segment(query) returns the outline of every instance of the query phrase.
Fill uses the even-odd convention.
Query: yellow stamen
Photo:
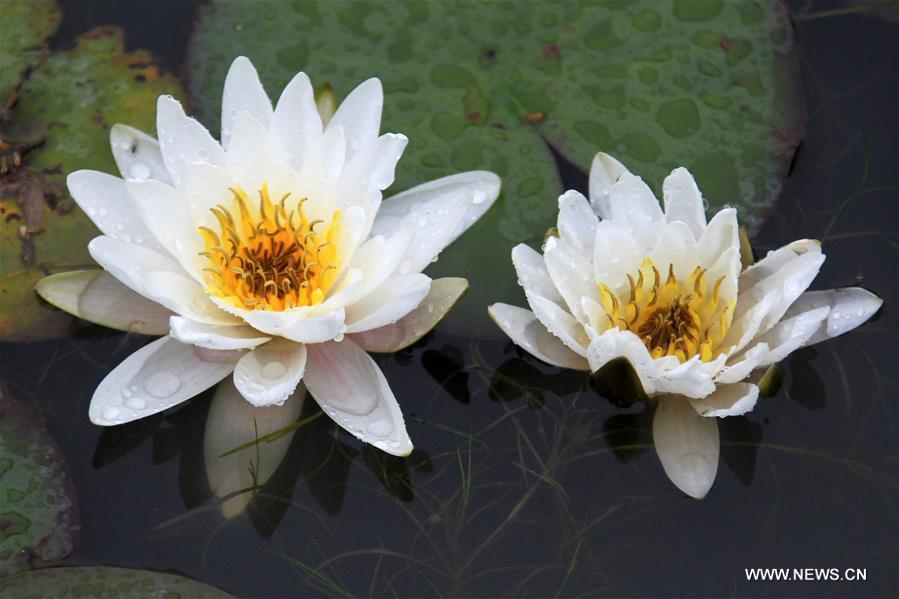
[[[673,263],[668,265],[666,278],[663,283],[658,267],[647,257],[640,266],[637,273],[627,273],[628,289],[622,289],[620,296],[604,283],[598,283],[600,303],[612,326],[634,332],[643,342],[654,358],[674,356],[683,362],[697,355],[705,362],[715,358],[715,350],[720,344],[730,325],[735,299],[725,306],[719,306],[721,289],[725,276],[718,277],[709,295],[705,276],[707,270],[698,266],[684,279],[678,279]],[[652,287],[644,289],[644,282],[652,281]]]
[[[341,210],[335,211],[328,220],[320,219],[310,223],[303,207],[306,198],[299,200],[293,209],[288,210],[287,202],[290,194],[284,194],[276,204],[272,201],[267,183],[258,191],[259,203],[253,204],[243,189],[231,188],[233,196],[230,205],[220,205],[210,209],[219,226],[218,232],[206,227],[199,227],[198,231],[204,243],[204,250],[200,253],[209,263],[204,269],[208,292],[240,308],[277,311],[322,303],[335,282],[341,265],[337,244],[341,222]]]

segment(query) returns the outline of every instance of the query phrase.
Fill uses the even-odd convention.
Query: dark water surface
[[[417,449],[408,460],[392,458],[359,443],[323,417],[299,431],[280,470],[246,513],[225,522],[209,497],[202,457],[203,428],[211,392],[155,418],[105,430],[88,423],[87,407],[94,388],[111,368],[149,340],[92,327],[70,338],[45,343],[3,346],[0,375],[20,397],[37,403],[65,455],[78,492],[82,529],[76,552],[66,563],[119,565],[179,572],[243,597],[351,595],[394,596],[578,596],[598,594],[634,596],[899,596],[897,348],[897,156],[899,152],[896,25],[864,13],[796,21],[809,128],[777,207],[753,243],[760,254],[803,236],[822,240],[828,258],[813,288],[863,285],[886,299],[879,317],[852,334],[795,353],[783,364],[786,373],[782,391],[746,416],[721,420],[722,456],[716,484],[703,502],[684,497],[666,478],[651,446],[651,411],[619,411],[589,390],[584,376],[547,367],[503,342],[466,340],[437,332],[403,353],[377,359],[402,406]],[[149,48],[175,73],[181,68],[194,2],[62,2],[66,15],[55,43],[63,47],[93,23],[124,26],[129,47]],[[866,568],[865,582],[747,582],[744,567]],[[568,171],[566,185],[586,190],[586,176]],[[815,2],[814,11],[844,6]],[[797,12],[811,9],[802,2],[790,5]]]

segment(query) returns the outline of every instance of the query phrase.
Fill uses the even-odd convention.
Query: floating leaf
[[[585,171],[597,150],[609,151],[658,190],[664,176],[677,165],[690,167],[712,206],[738,205],[744,222],[753,230],[775,199],[802,130],[790,24],[781,6],[773,3],[675,0],[636,2],[311,2],[235,2],[212,0],[203,6],[191,42],[188,66],[190,98],[204,121],[216,130],[225,69],[237,54],[252,58],[274,98],[297,70],[305,70],[316,84],[330,83],[340,98],[368,76],[380,76],[386,89],[383,130],[407,133],[411,142],[397,170],[397,190],[464,169],[489,169],[503,177],[503,198],[473,230],[442,255],[432,274],[466,276],[472,283],[472,292],[454,321],[470,333],[472,313],[483,319],[483,305],[519,296],[508,252],[519,241],[537,246],[548,226],[554,223],[561,183],[551,147]]]
[[[66,557],[72,552],[78,528],[78,506],[73,484],[59,449],[30,405],[13,397],[5,387],[0,384],[0,496],[0,575],[8,574]]]
[[[168,599],[180,597],[201,597],[211,599],[226,599],[232,596],[218,589],[181,576],[153,571],[114,567],[93,567],[83,566],[50,568],[27,572],[0,579],[0,596],[22,599],[50,597],[90,597],[101,598],[140,597],[146,599]]]
[[[629,407],[638,402],[646,402],[648,398],[638,374],[628,359],[624,357],[618,357],[610,360],[591,375],[591,383],[598,393],[605,397],[613,404],[620,407]]]
[[[33,0],[4,0],[2,18],[0,18],[0,101],[5,103],[12,96],[26,71],[37,64],[46,54],[46,39],[56,31],[61,19],[61,13],[54,1],[50,0],[37,1]]]
[[[71,330],[75,321],[69,315],[49,308],[34,295],[33,286],[44,275],[93,265],[86,248],[87,241],[99,233],[67,195],[64,184],[66,174],[85,168],[117,173],[109,147],[109,127],[119,121],[152,131],[155,120],[155,99],[161,93],[178,93],[179,86],[172,76],[162,73],[146,51],[125,52],[122,31],[112,27],[96,28],[80,37],[72,50],[54,53],[34,69],[23,83],[18,99],[3,130],[9,153],[21,149],[22,163],[0,177],[0,208],[2,232],[0,239],[0,295],[0,340],[25,341],[59,336]]]

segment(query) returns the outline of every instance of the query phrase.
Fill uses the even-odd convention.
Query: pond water
[[[321,417],[298,431],[280,468],[244,514],[225,521],[210,496],[203,465],[203,431],[212,391],[160,416],[105,430],[86,419],[92,390],[112,368],[149,339],[91,327],[60,341],[3,345],[0,377],[16,395],[38,407],[72,474],[80,508],[81,532],[70,565],[116,565],[180,573],[242,597],[313,596],[696,596],[897,596],[899,589],[897,346],[897,137],[896,24],[867,14],[845,14],[795,21],[808,123],[806,135],[776,206],[752,242],[758,255],[798,238],[821,238],[828,258],[813,288],[863,285],[886,300],[879,317],[853,333],[794,353],[784,363],[782,390],[746,416],[721,420],[721,463],[715,485],[704,501],[689,499],[668,482],[651,445],[651,409],[618,410],[591,390],[585,376],[541,364],[502,340],[453,336],[445,326],[398,355],[376,357],[402,406],[416,449],[409,459],[393,458],[362,444]],[[63,47],[91,25],[111,23],[124,27],[129,48],[149,48],[170,71],[180,72],[195,4],[173,2],[61,2],[66,16],[53,44]],[[865,582],[748,582],[743,568],[866,568]],[[564,185],[586,190],[586,175],[563,164]],[[791,2],[795,14],[842,8],[843,4]],[[309,400],[304,415],[319,411]]]

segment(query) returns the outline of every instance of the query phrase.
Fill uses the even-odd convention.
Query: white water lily
[[[709,491],[717,472],[719,441],[715,418],[744,414],[755,407],[760,388],[745,379],[755,370],[780,361],[797,348],[845,333],[868,320],[879,308],[883,300],[861,288],[806,292],[825,259],[818,241],[799,240],[777,250],[742,270],[736,209],[723,208],[707,223],[703,199],[689,171],[678,167],[663,182],[663,208],[647,185],[612,157],[599,152],[590,170],[589,200],[574,190],[560,196],[557,232],[547,238],[542,255],[522,243],[512,250],[512,260],[531,310],[494,303],[488,310],[499,327],[521,348],[551,365],[595,372],[615,358],[626,358],[635,370],[646,394],[659,400],[653,423],[654,443],[663,468],[673,482],[687,494],[700,499]]]
[[[103,233],[88,244],[90,253],[109,275],[85,272],[50,276],[37,285],[39,293],[60,308],[111,327],[166,335],[131,355],[102,381],[92,399],[88,416],[97,425],[115,425],[151,415],[195,396],[232,373],[235,389],[254,407],[278,406],[305,386],[326,413],[353,435],[391,454],[408,455],[412,449],[399,406],[385,378],[366,351],[397,351],[429,332],[468,287],[465,279],[431,279],[420,272],[487,210],[499,194],[500,180],[492,172],[466,172],[417,186],[382,203],[382,191],[394,181],[394,169],[408,141],[402,134],[379,134],[383,99],[380,80],[368,79],[351,92],[326,123],[319,115],[309,78],[301,72],[289,82],[273,108],[250,61],[242,57],[233,62],[224,85],[220,144],[170,96],[158,98],[156,139],[120,124],[111,130],[111,146],[122,178],[94,171],[76,171],[67,178],[70,194]]]

